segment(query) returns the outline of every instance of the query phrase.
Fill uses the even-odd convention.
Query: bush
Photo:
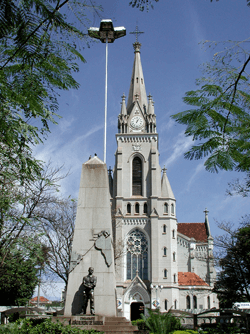
[[[82,330],[78,328],[68,325],[66,326],[59,322],[55,323],[52,322],[51,319],[44,319],[41,321],[34,321],[28,318],[27,319],[19,321],[5,325],[0,325],[0,334],[57,334],[90,334],[103,333],[93,330]]]
[[[148,309],[149,316],[147,317],[146,318],[144,314],[141,314],[142,319],[143,319],[145,324],[151,333],[158,334],[167,334],[174,331],[175,330],[180,329],[182,328],[180,320],[170,313],[170,309],[167,313],[161,313],[158,309],[154,310]]]
[[[199,332],[192,330],[178,330],[176,331],[175,331],[171,334],[199,334]]]
[[[133,326],[137,326],[138,328],[138,330],[148,330],[148,327],[146,325],[144,320],[142,319],[139,319],[135,320],[131,321],[131,322]]]

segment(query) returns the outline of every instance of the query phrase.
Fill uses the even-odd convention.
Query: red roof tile
[[[193,238],[197,241],[203,242],[207,242],[207,235],[205,223],[178,223],[178,232],[179,232],[189,237],[189,238]]]
[[[178,281],[179,285],[194,286],[207,286],[209,285],[196,274],[192,272],[178,272]]]

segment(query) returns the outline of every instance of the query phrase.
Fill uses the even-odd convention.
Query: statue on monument
[[[93,267],[89,267],[88,272],[89,272],[88,275],[83,277],[83,303],[82,314],[86,314],[87,304],[88,306],[88,300],[90,300],[90,310],[91,314],[95,315],[94,304],[94,289],[96,285],[97,281],[96,275],[95,277],[93,274],[94,270]]]

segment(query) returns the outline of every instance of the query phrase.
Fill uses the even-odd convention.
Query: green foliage
[[[64,326],[62,323],[58,322],[55,323],[50,320],[52,319],[46,319],[38,324],[31,319],[25,319],[18,322],[0,326],[0,334],[48,334],[46,333],[55,334],[89,334],[104,333],[93,330],[82,330],[78,328],[69,326],[71,325]]]
[[[209,327],[204,329],[204,330],[199,331],[200,334],[231,334],[242,333],[242,331],[234,324],[218,324],[217,326],[213,328],[209,328]]]
[[[25,305],[32,296],[35,288],[38,283],[38,276],[37,278],[38,267],[43,260],[43,255],[41,246],[33,242],[35,241],[31,238],[20,239],[18,243],[12,245],[10,251],[6,254],[0,254],[0,260],[2,264],[0,268],[0,305],[6,306]]]
[[[138,328],[138,330],[145,330],[149,328],[147,327],[144,320],[142,319],[139,319],[135,320],[131,321],[131,322],[133,326],[137,326]]]
[[[178,330],[176,331],[175,331],[171,334],[199,334],[199,332],[192,330]]]
[[[134,9],[134,7],[139,9],[140,11],[144,11],[144,9],[149,10],[149,7],[154,8],[152,2],[157,2],[160,0],[133,0],[129,2],[129,6],[130,4]]]
[[[180,320],[173,315],[171,313],[169,309],[169,311],[165,313],[161,313],[159,309],[154,310],[148,309],[149,316],[147,318],[144,314],[140,314],[147,327],[150,331],[151,333],[158,334],[166,334],[178,329],[181,329],[181,325]]]
[[[177,122],[186,126],[185,135],[192,137],[194,141],[199,141],[189,151],[185,153],[185,158],[192,160],[205,158],[205,165],[206,169],[212,172],[218,172],[219,169],[228,170],[248,171],[250,167],[250,106],[249,83],[249,77],[247,72],[250,60],[250,54],[247,40],[246,43],[240,42],[233,42],[226,46],[224,52],[216,53],[212,62],[204,65],[205,76],[196,82],[199,89],[187,92],[184,98],[184,102],[192,108],[179,113],[172,116]],[[213,48],[213,42],[208,45]]]
[[[225,252],[223,256],[221,256],[219,263],[222,269],[219,273],[218,273],[214,290],[218,295],[220,302],[220,307],[230,308],[236,302],[242,302],[246,301],[250,302],[250,253],[250,228],[249,217],[245,217],[244,226],[234,232],[230,231],[228,239],[224,242]]]
[[[89,8],[93,8],[92,4],[88,5],[85,1],[71,0],[51,0],[47,1],[33,0],[1,0],[0,5],[0,136],[0,236],[2,236],[4,223],[9,219],[18,223],[12,209],[17,207],[17,203],[24,200],[19,195],[18,187],[23,186],[28,186],[41,176],[43,164],[32,156],[32,147],[42,142],[46,137],[51,123],[56,123],[58,107],[58,95],[60,90],[67,90],[80,87],[73,77],[74,72],[78,71],[78,61],[85,61],[81,53],[81,46],[88,36],[84,31],[88,22],[86,14]],[[27,224],[29,221],[25,215],[21,216],[22,223]],[[76,18],[81,25],[80,29],[73,22]]]

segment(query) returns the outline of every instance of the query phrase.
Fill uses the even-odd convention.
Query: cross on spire
[[[136,36],[136,42],[138,42],[138,35],[145,33],[143,32],[138,30],[138,25],[136,25],[136,27],[135,31],[129,33],[131,34],[135,34]]]

